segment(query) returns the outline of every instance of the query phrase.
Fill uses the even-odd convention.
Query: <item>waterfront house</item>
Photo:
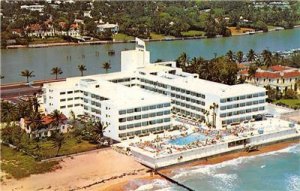
[[[278,90],[279,91],[284,93],[287,89],[291,89],[295,91],[300,92],[300,87],[297,87],[297,83],[300,79],[300,70],[296,68],[288,67],[289,66],[274,65],[276,66],[272,66],[265,70],[259,68],[253,77],[248,76],[248,69],[244,69],[238,72],[238,78],[240,77],[244,78],[247,82],[261,87],[270,86],[270,87]]]
[[[28,25],[25,29],[26,34],[30,37],[35,37],[42,38],[55,36],[55,31],[53,26],[50,22],[46,22],[42,25],[38,24],[39,23],[33,24]]]
[[[65,36],[69,36],[74,37],[74,38],[82,36],[80,34],[80,27],[78,23],[75,23],[71,24],[69,28],[68,27],[66,23],[64,22],[59,22],[60,29],[56,31],[57,36],[58,35]]]
[[[30,134],[30,136],[34,138],[39,137],[47,137],[51,136],[52,132],[55,131],[61,132],[64,133],[68,132],[68,131],[71,126],[68,124],[67,123],[67,117],[63,114],[61,114],[60,117],[58,124],[55,124],[54,121],[55,121],[51,115],[47,115],[40,118],[42,119],[38,119],[39,125],[37,126],[31,124],[38,122],[37,121],[36,119],[34,122],[32,121],[28,118],[21,118],[20,123],[20,127],[25,130],[26,133]]]
[[[109,30],[114,34],[118,33],[119,29],[119,27],[118,23],[114,24],[111,24],[107,22],[108,23],[103,23],[99,22],[99,24],[97,26],[97,32],[104,32],[108,30]]]
[[[33,5],[21,5],[20,8],[22,9],[26,9],[30,11],[37,11],[41,13],[41,11],[42,13],[44,9],[44,5],[35,4]]]

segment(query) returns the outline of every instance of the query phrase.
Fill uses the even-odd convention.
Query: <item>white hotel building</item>
[[[66,115],[73,111],[77,114],[86,114],[98,119],[107,124],[107,128],[104,134],[118,141],[125,137],[150,133],[165,130],[171,128],[171,109],[174,114],[183,116],[192,120],[206,119],[211,122],[215,113],[216,128],[221,128],[225,125],[251,119],[256,115],[266,113],[266,90],[261,87],[257,87],[249,84],[227,85],[199,79],[198,75],[184,72],[180,68],[176,68],[175,62],[150,63],[150,53],[144,49],[144,43],[139,41],[136,50],[123,51],[121,54],[121,72],[89,76],[68,78],[63,82],[58,82],[45,84],[43,88],[44,93],[43,98],[46,111],[51,112],[57,108]],[[211,106],[216,103],[218,106],[214,112]],[[210,114],[204,114],[206,110]]]

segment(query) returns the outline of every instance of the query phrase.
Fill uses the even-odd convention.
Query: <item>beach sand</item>
[[[209,160],[202,159],[186,163],[173,166],[159,170],[159,172],[164,173],[162,174],[168,175],[172,174],[173,171],[176,170],[183,168],[190,168],[194,166],[205,165],[215,164],[234,159],[241,157],[243,157],[257,155],[269,152],[280,150],[295,144],[300,144],[299,140],[290,140],[292,141],[287,141],[279,143],[268,145],[266,145],[262,147],[260,147],[258,151],[248,152],[242,151],[231,153],[221,155],[209,158],[207,159]],[[129,181],[125,181],[123,182],[119,182],[106,188],[105,191],[107,191],[124,190],[125,185],[128,185]],[[143,177],[139,177],[138,179],[142,180],[161,179],[161,177],[155,174],[152,178],[148,173],[147,175]],[[101,189],[97,191],[102,191]]]
[[[14,179],[3,180],[1,190],[6,191],[15,190],[23,191],[46,190],[96,190],[119,182],[126,181],[142,176],[146,175],[147,168],[135,161],[132,157],[121,154],[109,148],[107,149],[80,155],[64,159],[60,164],[61,168],[54,171],[43,174],[38,174],[18,180]],[[112,179],[103,183],[99,183],[85,189],[79,189],[81,188],[98,182],[105,179]]]
[[[18,180],[15,179],[3,180],[1,190],[9,191],[11,190],[18,191],[51,190],[82,190],[89,191],[93,190],[102,191],[120,191],[124,190],[124,187],[128,187],[129,183],[133,180],[143,180],[147,181],[155,179],[160,179],[161,177],[157,175],[151,175],[149,169],[135,161],[132,157],[121,154],[109,148],[110,149],[106,149],[64,159],[60,164],[61,168],[51,172],[43,174],[32,175],[29,177]],[[249,152],[239,152],[231,153],[210,158],[207,160],[199,160],[170,167],[160,170],[161,173],[166,174],[172,174],[172,171],[182,168],[187,168],[199,165],[215,164],[243,156],[249,156],[279,150],[300,142],[296,141],[288,141],[261,147],[258,151],[247,153]],[[107,180],[104,182],[100,182],[103,180]]]

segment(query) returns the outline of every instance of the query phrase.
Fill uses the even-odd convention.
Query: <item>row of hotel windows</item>
[[[60,109],[70,108],[74,107],[83,106],[83,104],[76,104],[72,105],[74,104],[68,104],[70,105],[65,106],[67,105],[60,106]]]
[[[187,97],[178,95],[179,94],[175,94],[171,93],[171,97],[177,98],[182,100],[186,100],[186,101],[199,104],[205,106],[205,102],[197,100]]]
[[[154,128],[142,130],[134,131],[135,132],[121,133],[120,132],[119,137],[122,138],[128,136],[140,135],[141,134],[149,133],[157,131],[168,130],[171,128],[171,125],[165,125],[167,126],[162,126]]]
[[[147,114],[132,116],[125,118],[127,117],[123,118],[119,118],[119,122],[123,123],[122,122],[137,120],[148,118],[150,118],[158,116],[166,115],[170,114],[170,111],[168,110],[164,111],[162,111],[160,112]]]
[[[243,110],[236,111],[232,112],[224,113],[220,114],[220,117],[227,117],[237,115],[248,113],[254,112],[261,111],[265,109],[265,107],[258,107],[260,108],[255,108]]]
[[[75,93],[80,93],[78,92],[82,93],[84,91],[76,90],[74,91],[60,92],[60,95],[70,94]]]
[[[67,98],[60,99],[60,102],[63,102],[67,100],[68,101],[76,100],[80,99],[83,100],[83,98],[78,97],[72,98],[74,97],[70,98],[65,99]]]
[[[197,107],[187,104],[177,101],[172,100],[174,101],[171,102],[175,104],[174,107],[176,107],[176,105],[183,107],[189,108],[193,110],[202,112],[202,113],[206,110],[198,107]]]
[[[124,110],[120,110],[119,113],[121,115],[128,113],[132,113],[137,112],[145,111],[157,109],[158,108],[169,107],[172,105],[169,103],[163,103],[165,104],[161,104],[155,105],[147,106],[139,108],[136,108]]]
[[[142,122],[127,125],[123,125],[119,126],[119,130],[131,129],[132,128],[139,127],[143,127],[145,126],[158,124],[166,122],[170,122],[172,120],[169,118],[165,118],[163,119],[159,119],[155,120],[147,121],[140,123]]]
[[[189,111],[187,111],[183,109],[175,108],[174,106],[173,111],[176,113],[181,113],[183,115],[190,116],[196,118],[204,118],[204,116],[194,113],[193,113]]]
[[[185,94],[191,95],[196,97],[200,97],[204,99],[205,99],[205,95],[198,93],[183,89],[172,86],[171,85],[171,90],[179,92]],[[167,85],[157,82],[149,81],[151,80],[141,79],[141,82],[144,82],[149,84],[156,85],[159,87],[163,87],[163,88],[167,89]]]
[[[225,106],[221,106],[220,109],[220,110],[224,110],[229,109],[241,107],[254,105],[258,104],[265,103],[265,100],[259,100],[257,101],[243,102],[244,103],[229,105]]]
[[[240,122],[247,120],[251,120],[254,116],[250,115],[250,116],[238,118],[226,120],[222,121],[222,124],[229,124],[233,123]]]
[[[265,92],[261,92],[263,93],[259,93],[246,95],[236,97],[221,99],[221,103],[224,103],[234,101],[240,100],[253,98],[261,96],[265,96],[266,95]]]
[[[129,82],[132,80],[135,80],[137,78],[122,78],[124,79],[120,79],[108,80],[111,82],[116,83]]]
[[[151,87],[143,85],[139,86],[143,89],[150,90],[148,91],[158,92],[156,93],[167,95],[167,92],[162,90],[161,90]]]

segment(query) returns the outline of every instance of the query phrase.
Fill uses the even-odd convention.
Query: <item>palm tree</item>
[[[94,133],[98,134],[100,137],[100,138],[104,136],[103,135],[104,130],[108,127],[106,126],[100,121],[95,121],[93,125],[94,128],[93,129]]]
[[[111,70],[111,66],[110,63],[107,62],[103,63],[103,64],[102,68],[105,69],[106,73],[107,73],[110,68]]]
[[[18,110],[15,104],[13,104],[7,101],[1,101],[1,121],[3,122],[7,122],[8,125],[11,121],[12,121],[16,119]]]
[[[33,76],[33,71],[30,71],[26,69],[26,70],[21,71],[21,74],[20,75],[24,77],[26,77],[27,81],[28,84],[29,82],[29,78],[36,76],[34,74]]]
[[[57,147],[57,149],[56,155],[57,157],[62,146],[65,142],[65,138],[63,134],[64,133],[59,133],[55,132],[57,133],[52,134],[52,139],[54,148],[55,147]]]
[[[230,49],[226,54],[226,55],[228,58],[228,59],[232,61],[233,59],[233,55],[234,55],[232,51]]]
[[[189,61],[189,59],[186,53],[184,52],[177,58],[176,62],[179,67],[184,69],[187,65]]]
[[[55,67],[51,69],[51,74],[54,75],[55,75],[55,79],[58,79],[58,75],[61,75],[63,72],[61,68],[59,67]]]
[[[263,50],[262,54],[261,54],[263,57],[264,62],[267,67],[271,66],[272,62],[272,53],[268,50]]]
[[[236,55],[238,63],[241,63],[243,60],[243,52],[242,51],[238,51]]]
[[[83,72],[87,70],[86,66],[84,65],[78,65],[78,68],[81,73],[81,76],[83,76]]]
[[[256,57],[255,51],[252,49],[250,49],[247,55],[248,61],[252,62],[253,61],[255,60],[255,55]]]
[[[213,124],[212,124],[215,129],[216,125],[216,109],[218,109],[219,105],[215,103],[213,103],[210,107],[211,110],[212,108],[213,112]]]
[[[57,129],[59,125],[59,124],[61,121],[62,113],[60,111],[56,109],[56,110],[53,111],[50,115],[53,121],[52,123]]]

